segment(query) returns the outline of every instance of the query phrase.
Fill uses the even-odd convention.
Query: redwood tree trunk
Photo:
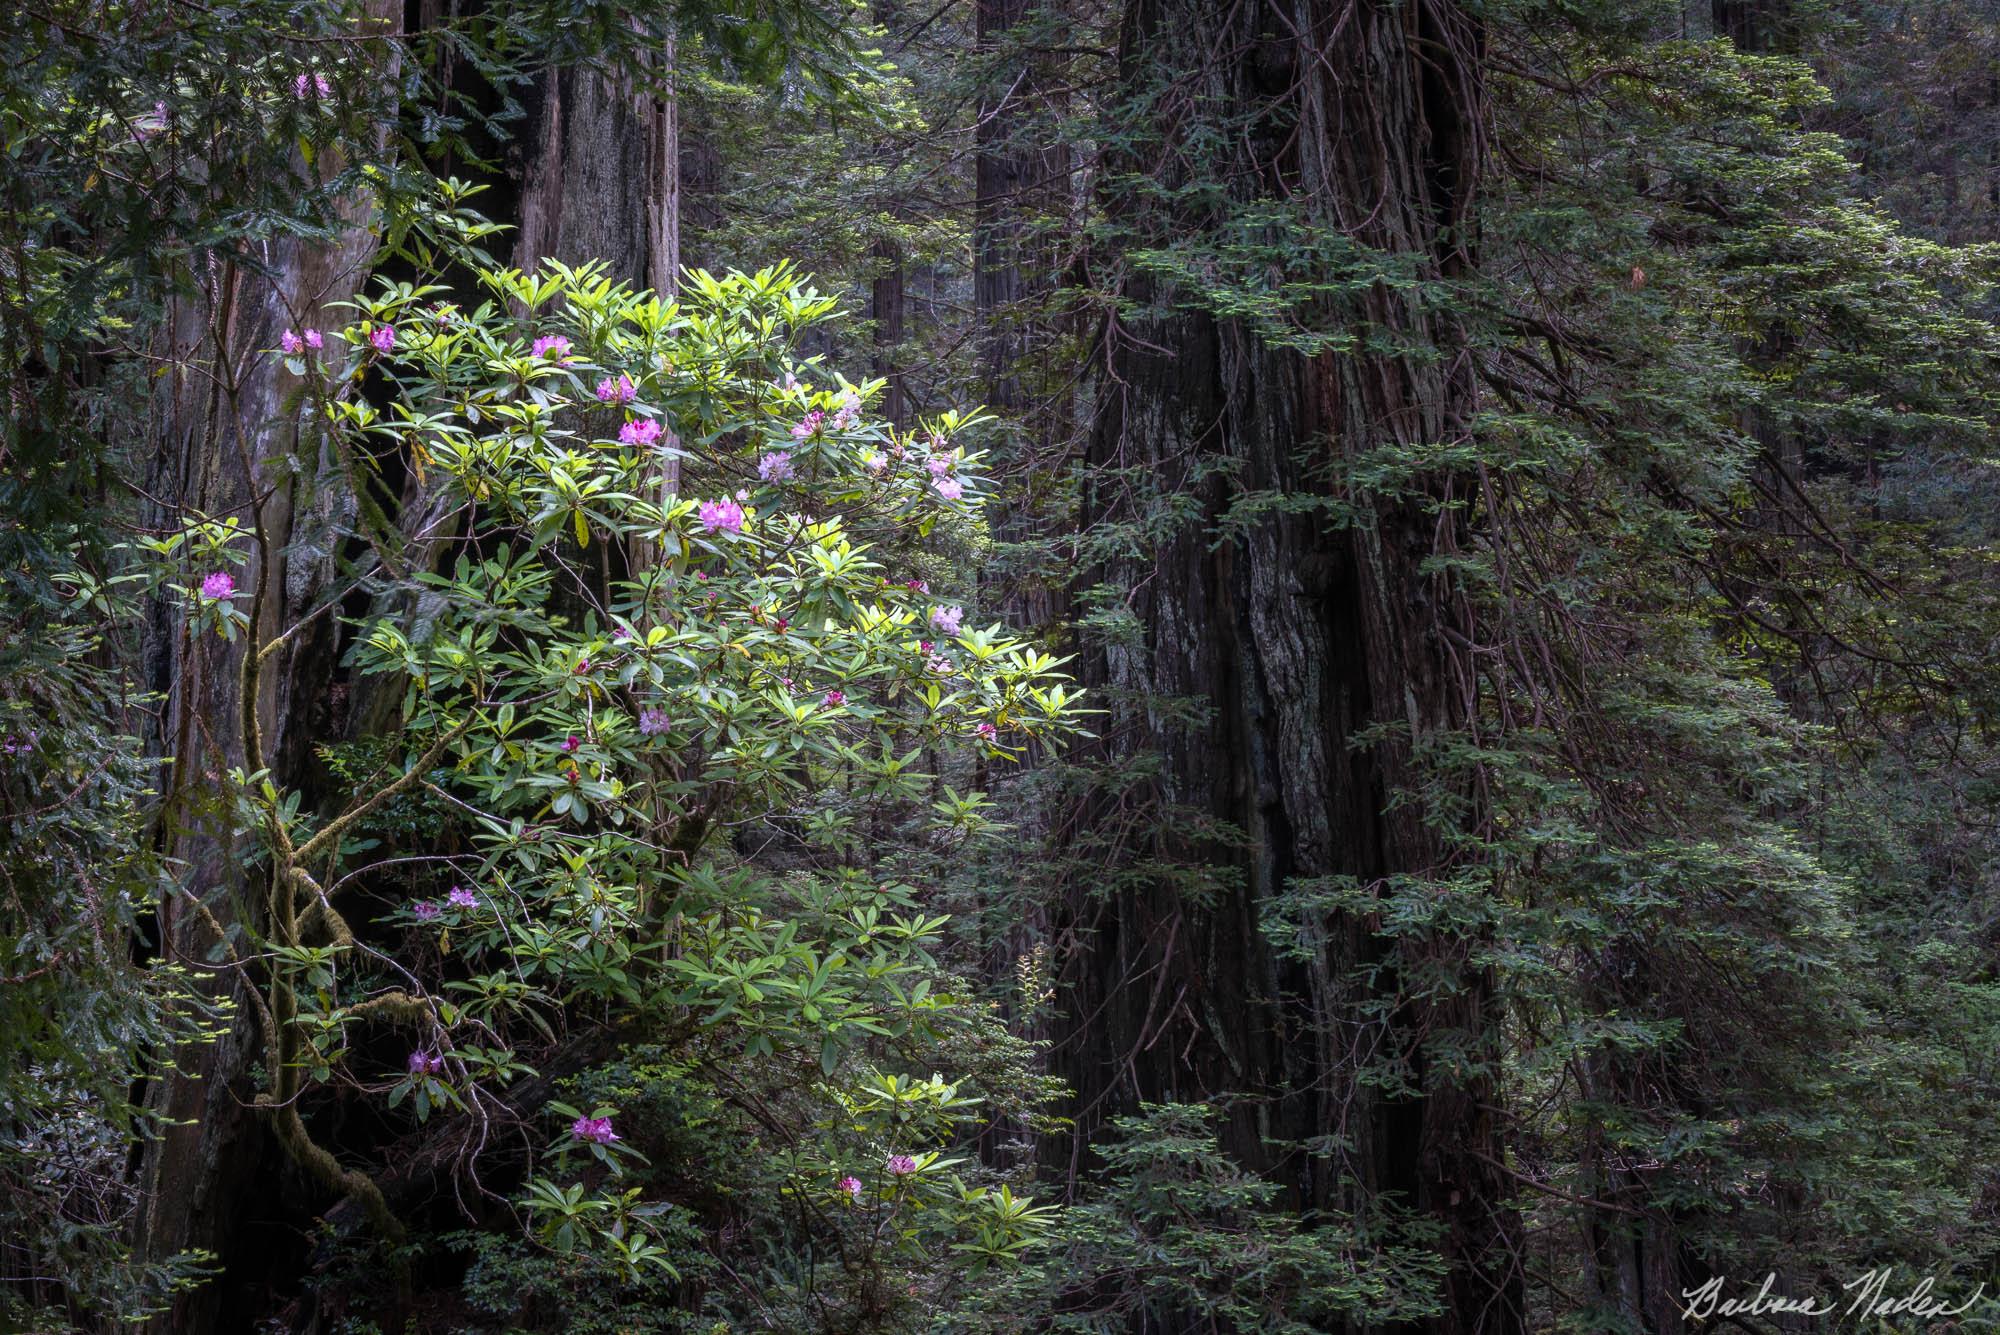
[[[344,322],[333,306],[359,292],[375,249],[367,200],[355,197],[344,208],[346,226],[334,241],[273,241],[266,258],[276,277],[226,258],[208,269],[198,295],[181,301],[161,335],[165,362],[198,366],[206,372],[164,382],[151,407],[155,452],[147,489],[157,506],[147,523],[168,531],[196,511],[262,531],[263,541],[238,578],[245,595],[260,594],[259,644],[317,611],[335,588],[335,548],[357,517],[349,482],[309,410],[287,406],[297,383],[272,352],[283,329]],[[262,1050],[248,1006],[239,1004],[233,1025],[218,1043],[193,1046],[160,1072],[149,1094],[149,1106],[165,1120],[162,1136],[144,1147],[139,1165],[144,1205],[138,1224],[145,1254],[161,1259],[196,1248],[217,1255],[224,1277],[183,1295],[147,1329],[176,1332],[234,1329],[247,1321],[269,1235],[254,1226],[276,1215],[274,1174],[283,1160],[251,1109],[251,1066]],[[244,873],[214,808],[220,775],[246,762],[237,692],[246,642],[192,636],[170,598],[155,605],[145,648],[149,681],[165,699],[157,751],[173,760],[160,839],[185,868],[183,882],[223,924],[233,924]],[[303,781],[331,682],[335,619],[323,615],[268,660],[259,676],[257,712],[265,757],[285,786]],[[189,963],[216,995],[240,997],[237,977],[214,968],[212,931],[184,898],[159,906],[159,948],[167,959]],[[400,2],[375,0],[363,18],[371,29],[400,22]]]
[[[1443,303],[1380,280],[1299,306],[1282,326],[1253,327],[1174,269],[1128,265],[1117,282],[1122,314],[1105,325],[1085,521],[1140,525],[1159,535],[1141,559],[1087,571],[1080,584],[1124,587],[1143,640],[1102,649],[1086,668],[1112,705],[1102,730],[1114,754],[1155,752],[1155,836],[1138,858],[1191,870],[1109,895],[1078,893],[1072,925],[1086,945],[1072,962],[1058,1059],[1078,1090],[1079,1136],[1141,1100],[1207,1101],[1226,1109],[1224,1147],[1280,1180],[1297,1208],[1354,1207],[1392,1192],[1435,1222],[1449,1274],[1436,1332],[1520,1331],[1523,1286],[1492,1075],[1498,1048],[1491,980],[1469,964],[1462,940],[1379,937],[1376,923],[1352,912],[1286,911],[1296,951],[1277,951],[1266,931],[1283,901],[1329,879],[1443,878],[1456,858],[1418,803],[1396,800],[1425,780],[1413,758],[1420,745],[1467,722],[1472,696],[1449,645],[1471,629],[1463,598],[1425,563],[1459,541],[1450,474],[1422,473],[1391,497],[1340,482],[1347,464],[1462,438],[1478,405],[1464,334]],[[1108,166],[1106,207],[1132,253],[1250,235],[1282,252],[1341,255],[1333,238],[1362,247],[1360,260],[1439,284],[1467,271],[1483,94],[1478,23],[1447,0],[1274,0],[1215,7],[1197,0],[1129,0],[1121,42],[1122,92],[1156,124],[1158,144]],[[1357,1075],[1394,1054],[1404,1061],[1413,1093],[1389,1098]],[[1219,521],[1247,495],[1341,502],[1270,507],[1224,530]],[[1454,984],[1404,998],[1398,971],[1420,967]],[[1280,346],[1272,335],[1302,326],[1334,336],[1323,346]],[[1290,259],[1290,278],[1324,278],[1338,259]],[[1298,222],[1327,243],[1310,253],[1270,219]],[[1200,703],[1206,714],[1191,728],[1163,706],[1172,697]],[[1159,527],[1159,493],[1195,502]],[[1471,1053],[1469,1066],[1430,1061],[1440,1042]],[[1265,278],[1262,265],[1223,284]]]

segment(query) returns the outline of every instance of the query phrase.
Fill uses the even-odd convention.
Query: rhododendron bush
[[[257,830],[270,868],[259,930],[231,957],[257,978],[268,1086],[259,1099],[297,1162],[363,1207],[382,1236],[404,1231],[380,1169],[336,1161],[312,1134],[316,1109],[362,1098],[400,1129],[397,1151],[456,1169],[464,1193],[512,1200],[535,1244],[631,1283],[682,1264],[665,1240],[692,1227],[664,1182],[727,1177],[727,1165],[655,1165],[660,1137],[579,1065],[639,1061],[746,1109],[794,1228],[867,1291],[884,1265],[918,1265],[948,1247],[981,1263],[1017,1258],[1039,1235],[1042,1212],[951,1151],[983,1106],[979,1086],[936,1063],[995,1036],[991,1015],[959,997],[936,955],[942,923],[925,890],[878,865],[870,829],[914,818],[939,857],[995,830],[983,798],[932,776],[976,758],[998,763],[1077,725],[1076,701],[1053,659],[928,586],[929,552],[976,535],[981,484],[971,416],[946,414],[904,433],[868,416],[874,385],[851,383],[799,354],[801,335],[835,311],[788,269],[690,278],[678,303],[611,283],[596,266],[482,272],[476,304],[427,285],[388,285],[356,306],[349,328],[287,330],[281,344],[306,411],[328,424],[356,482],[375,610],[354,623],[354,670],[404,681],[399,731],[365,765],[341,756],[345,800],[318,820],[255,766],[234,776],[241,822]],[[265,559],[240,528],[209,524],[179,547],[189,604],[215,633],[241,634],[260,620],[232,567]],[[406,460],[426,527],[411,536],[369,520],[389,460]],[[399,848],[390,811],[456,832]]]

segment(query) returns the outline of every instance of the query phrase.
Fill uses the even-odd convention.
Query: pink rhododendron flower
[[[444,1058],[439,1054],[429,1054],[419,1050],[410,1052],[408,1060],[408,1072],[413,1075],[439,1074],[444,1069]]]
[[[575,734],[570,734],[565,739],[560,748],[565,752],[575,752],[580,746],[580,739]]]
[[[888,1172],[893,1175],[902,1176],[914,1173],[917,1169],[916,1161],[910,1156],[898,1154],[890,1157],[885,1165]]]
[[[871,451],[864,456],[862,461],[865,468],[872,473],[880,473],[887,465],[887,457],[880,453]]]
[[[295,97],[301,99],[316,95],[322,97],[331,96],[332,86],[330,79],[323,73],[308,74],[302,73],[295,77],[293,88]]]
[[[628,375],[620,374],[615,382],[609,377],[602,378],[595,389],[596,396],[601,402],[620,404],[632,402],[636,395],[636,387]]]
[[[863,1190],[863,1185],[859,1179],[850,1175],[841,1177],[837,1184],[837,1189],[846,1194],[852,1199],[858,1201]]]
[[[600,1144],[607,1144],[619,1141],[619,1137],[612,1127],[611,1119],[607,1117],[579,1117],[571,1125],[571,1135],[577,1139],[590,1141]]]
[[[760,479],[766,482],[776,482],[789,479],[794,476],[790,453],[781,451],[774,451],[764,455],[759,461],[758,470]]]
[[[412,904],[412,913],[420,921],[429,921],[438,917],[440,913],[439,907],[433,902],[426,900],[419,900]]]
[[[905,588],[921,593],[929,593],[927,582],[920,579],[910,579],[905,582]]]
[[[670,729],[670,720],[665,710],[655,707],[649,707],[642,710],[638,719],[638,729],[644,735],[654,736],[666,734]]]
[[[803,419],[791,428],[791,435],[796,440],[803,441],[820,430],[825,421],[825,414],[817,409],[807,413]]]
[[[831,420],[831,426],[836,430],[844,430],[852,428],[858,420],[861,409],[860,397],[851,389],[843,393],[839,407]]]
[[[843,691],[835,689],[825,693],[824,702],[828,707],[838,707],[845,704],[846,698]]]
[[[951,471],[952,461],[946,457],[934,456],[927,461],[927,468],[934,477],[942,477]]]
[[[959,634],[964,609],[957,607],[939,607],[933,609],[930,615],[930,624],[946,635],[955,636]]]
[[[286,329],[281,334],[279,342],[282,350],[288,354],[295,354],[301,351],[303,347],[303,342],[297,333],[290,329]]]
[[[624,444],[638,446],[651,446],[659,440],[662,430],[658,422],[649,419],[641,418],[626,423],[621,429],[619,439]]]
[[[700,503],[698,511],[698,519],[702,526],[710,532],[741,532],[745,522],[745,513],[741,505],[732,500],[724,499]]]
[[[478,906],[478,899],[472,891],[460,886],[453,886],[446,898],[448,903],[455,907],[470,909]]]
[[[992,741],[997,738],[997,728],[991,722],[982,722],[977,729],[978,736],[983,740]]]
[[[199,588],[203,596],[212,600],[220,600],[232,597],[238,588],[232,575],[225,571],[215,571],[205,576]]]
[[[323,345],[323,336],[319,330],[308,328],[303,333],[303,341],[308,348],[316,350],[321,349]]]
[[[948,501],[955,501],[961,499],[964,493],[964,486],[958,479],[947,477],[934,482],[933,488],[940,497]]]
[[[571,347],[570,340],[560,335],[546,335],[535,339],[531,351],[533,356],[560,362],[566,360]]]
[[[373,330],[369,335],[369,342],[378,352],[387,353],[394,349],[396,341],[396,332],[393,326],[383,325]]]

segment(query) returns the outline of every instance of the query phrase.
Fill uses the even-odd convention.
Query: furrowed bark
[[[1213,869],[1205,894],[1172,880],[1075,898],[1071,926],[1087,944],[1073,961],[1059,1063],[1078,1089],[1080,1143],[1109,1115],[1146,1101],[1218,1102],[1228,1151],[1283,1183],[1297,1208],[1359,1208],[1392,1193],[1435,1224],[1449,1273],[1437,1333],[1522,1330],[1522,1278],[1491,1072],[1499,1054],[1491,979],[1469,963],[1463,940],[1377,937],[1375,923],[1353,913],[1318,913],[1303,923],[1310,959],[1282,956],[1263,932],[1278,900],[1300,881],[1444,877],[1454,862],[1420,804],[1396,799],[1422,784],[1421,745],[1466,723],[1472,698],[1446,643],[1470,624],[1463,600],[1425,562],[1459,544],[1449,473],[1418,473],[1397,496],[1336,483],[1348,464],[1382,450],[1400,457],[1464,436],[1477,404],[1464,335],[1443,305],[1381,280],[1302,313],[1309,326],[1356,336],[1318,351],[1275,345],[1274,330],[1215,310],[1181,275],[1132,268],[1118,287],[1125,312],[1105,324],[1085,522],[1137,522],[1149,512],[1148,486],[1197,501],[1196,517],[1169,527],[1146,560],[1087,571],[1079,584],[1120,586],[1144,631],[1140,645],[1098,650],[1085,669],[1118,705],[1103,727],[1115,759],[1151,750],[1160,760],[1150,796],[1169,817],[1140,855]],[[1197,117],[1217,117],[1238,146],[1204,168],[1226,178],[1231,208],[1162,221],[1147,198],[1106,202],[1137,248],[1226,225],[1271,204],[1433,284],[1467,272],[1483,98],[1478,23],[1452,3],[1256,3],[1215,8],[1189,0],[1129,0],[1120,50],[1125,91],[1151,95],[1164,143],[1177,151]],[[1361,1066],[1401,1052],[1415,1092],[1388,1096],[1357,1079]],[[1440,1070],[1416,1036],[1457,1038],[1483,1059],[1470,1075]],[[1326,506],[1269,508],[1224,531],[1219,522],[1246,495],[1320,496]],[[1396,969],[1419,965],[1454,979],[1441,995],[1420,1002],[1400,995]],[[1206,703],[1206,724],[1182,727],[1151,702],[1172,696]],[[1111,164],[1174,187],[1181,158]],[[1228,823],[1242,838],[1202,830],[1202,817]],[[1330,1156],[1303,1152],[1316,1137],[1337,1148]]]
[[[244,900],[240,857],[211,806],[222,772],[246,761],[245,716],[254,717],[281,784],[299,779],[315,737],[301,722],[322,706],[332,667],[330,618],[262,665],[248,712],[237,709],[244,654],[313,610],[333,585],[335,546],[355,515],[343,473],[318,423],[285,405],[297,385],[272,350],[284,328],[344,322],[330,307],[359,291],[375,248],[366,199],[345,206],[343,228],[333,241],[274,241],[265,256],[275,278],[223,257],[210,267],[199,296],[180,303],[161,338],[167,361],[194,368],[163,384],[151,408],[158,445],[147,491],[163,503],[148,523],[171,529],[193,510],[263,530],[267,543],[241,574],[244,592],[256,600],[258,624],[232,644],[196,640],[168,601],[155,608],[146,651],[150,678],[167,699],[157,749],[174,760],[160,836],[170,854],[184,863],[186,889],[231,927]],[[146,1329],[163,1332],[228,1329],[236,1298],[229,1270],[266,1169],[266,1142],[252,1110],[251,1066],[263,1053],[249,1002],[235,972],[214,971],[211,988],[238,1000],[233,1026],[220,1042],[177,1054],[149,1091],[149,1106],[167,1122],[161,1138],[145,1147],[139,1166],[145,1203],[138,1225],[146,1254],[159,1259],[197,1248],[219,1256],[226,1277],[184,1294]],[[211,931],[183,899],[159,907],[162,954],[210,970]],[[398,27],[402,6],[380,0],[367,8],[364,21],[376,31]]]

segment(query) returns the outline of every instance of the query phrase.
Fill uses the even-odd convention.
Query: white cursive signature
[[[1683,1320],[1700,1320],[1716,1316],[1737,1317],[1775,1314],[1825,1316],[1842,1309],[1840,1300],[1814,1295],[1799,1296],[1773,1293],[1777,1280],[1775,1273],[1767,1273],[1755,1293],[1747,1297],[1724,1297],[1728,1276],[1714,1276],[1697,1288],[1683,1290]],[[1844,1309],[1844,1315],[1867,1317],[1907,1316],[1925,1321],[1956,1316],[1968,1310],[1983,1294],[1983,1282],[1964,1301],[1953,1306],[1948,1299],[1931,1296],[1937,1280],[1926,1276],[1905,1294],[1889,1295],[1888,1290],[1894,1267],[1869,1270],[1841,1287],[1851,1297]]]

